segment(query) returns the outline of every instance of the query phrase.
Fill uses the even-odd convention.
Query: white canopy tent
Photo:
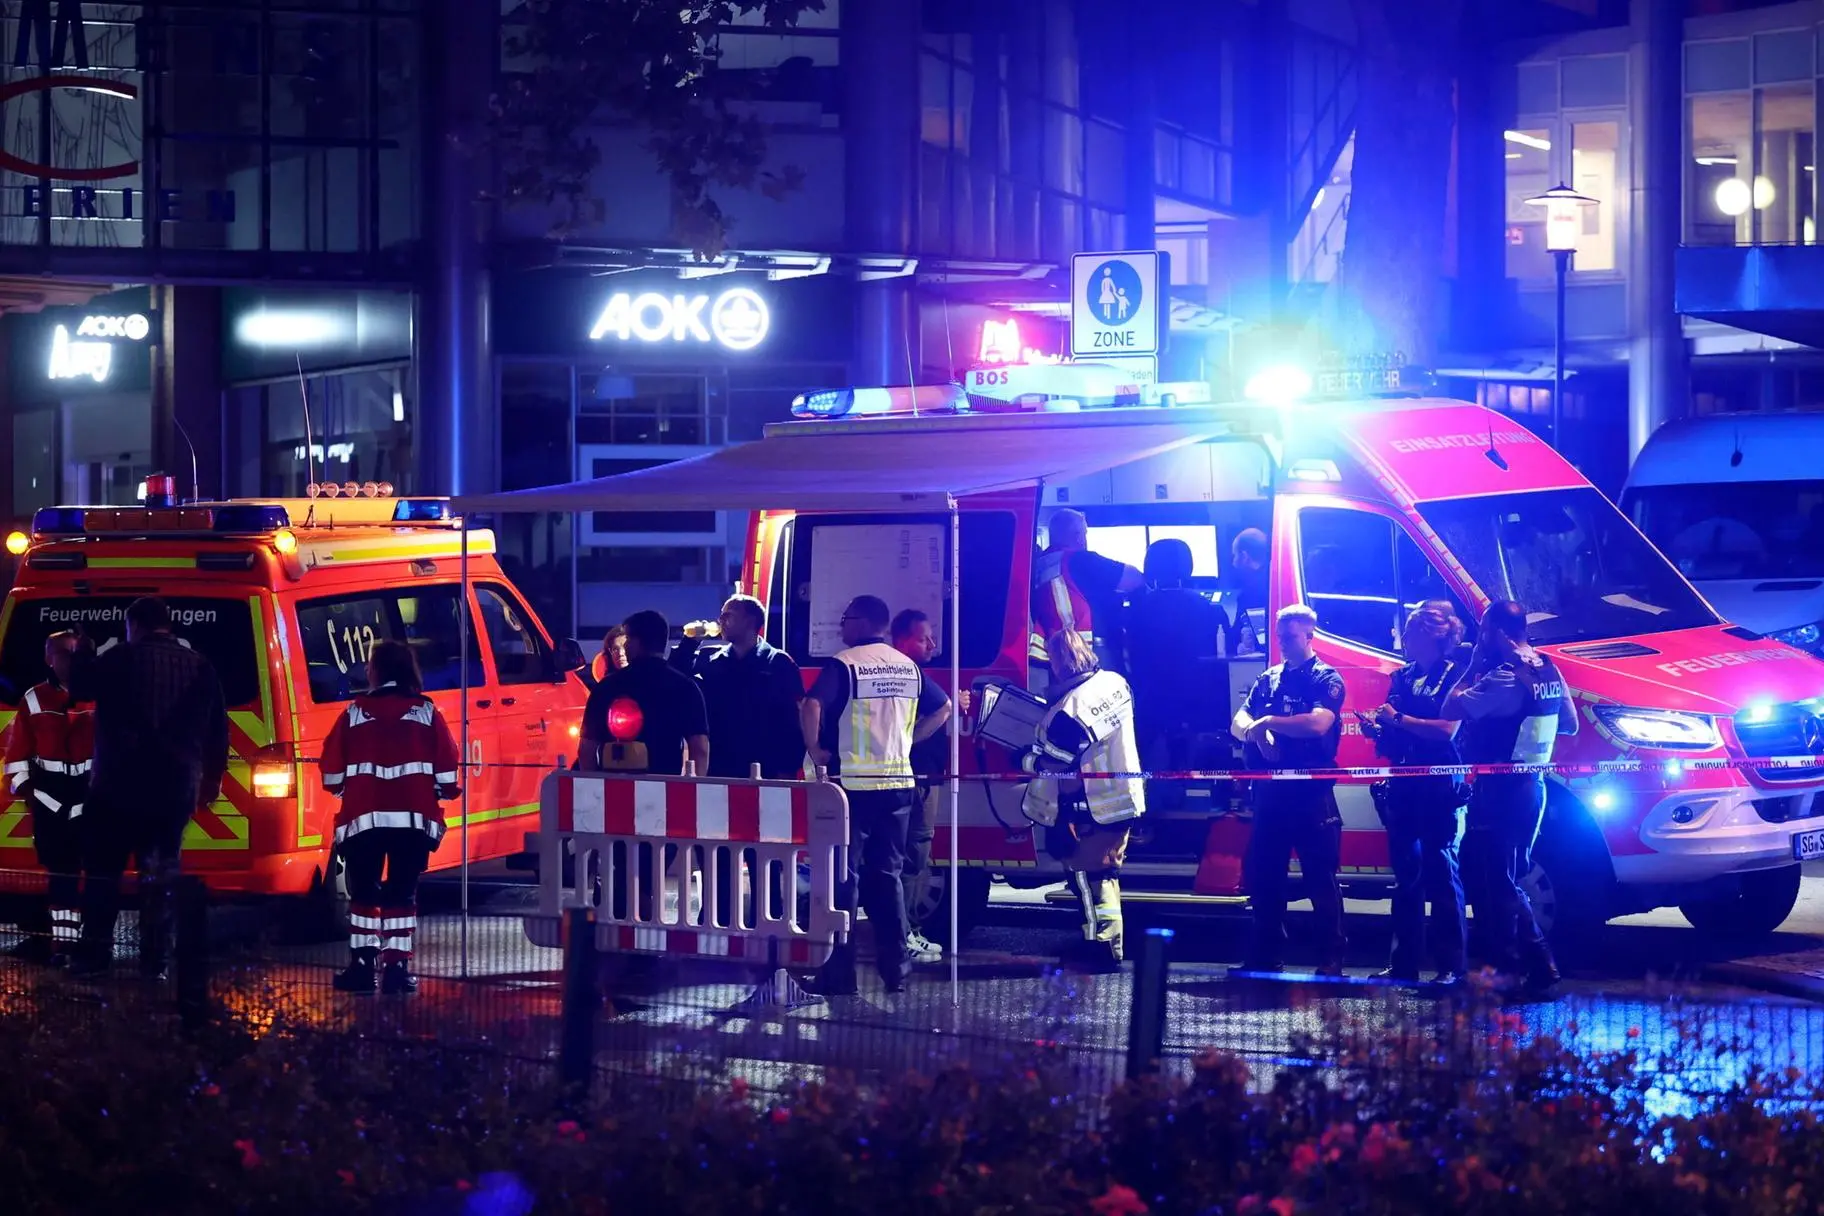
[[[953,705],[960,689],[960,498],[1000,491],[1031,489],[1109,469],[1213,437],[1214,429],[1171,423],[1034,428],[971,423],[966,430],[944,427],[912,431],[884,421],[876,434],[862,428],[772,436],[657,467],[601,478],[497,494],[457,496],[453,507],[466,520],[474,515],[518,512],[780,510],[888,513],[940,509],[949,512],[951,581],[948,648]],[[953,864],[959,856],[960,712],[953,712],[949,722],[949,824]],[[950,887],[951,983],[956,993],[959,892],[954,863]],[[467,793],[464,785],[463,908],[468,908]],[[469,718],[465,659],[462,727],[464,756],[468,755]],[[465,523],[462,566],[464,626],[467,631],[467,544]]]

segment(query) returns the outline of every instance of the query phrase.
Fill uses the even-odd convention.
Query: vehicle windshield
[[[1546,644],[1615,638],[1715,625],[1720,620],[1664,559],[1598,491],[1586,488],[1501,495],[1421,504],[1418,510],[1484,594],[1494,600],[1515,599],[1527,607],[1535,641]]]
[[[1733,579],[1763,580],[1824,578],[1824,480],[1746,482],[1638,487],[1629,491],[1623,503],[1631,518],[1680,571],[1692,581]]]
[[[56,631],[79,630],[99,646],[110,638],[124,639],[126,609],[136,596],[74,596],[43,598],[15,598],[0,644],[0,698],[14,704],[28,689],[49,676],[43,660],[44,640]],[[212,662],[222,683],[225,701],[229,707],[252,705],[260,699],[258,663],[264,651],[256,650],[249,603],[246,599],[165,597],[173,615],[173,632]]]

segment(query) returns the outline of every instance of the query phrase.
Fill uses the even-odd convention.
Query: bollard
[[[1142,935],[1133,980],[1126,1075],[1129,1080],[1136,1080],[1153,1072],[1163,1051],[1166,1019],[1167,978],[1169,970],[1167,952],[1174,933],[1170,928],[1148,927]]]
[[[187,874],[179,879],[176,892],[176,935],[173,944],[174,984],[180,1022],[185,1031],[194,1032],[203,1028],[208,1021],[209,951],[206,889],[201,877]]]
[[[568,1100],[579,1103],[587,1099],[595,1063],[595,1027],[600,1004],[597,986],[598,968],[594,909],[587,906],[566,909],[564,927],[564,975],[562,997],[559,1071]]]

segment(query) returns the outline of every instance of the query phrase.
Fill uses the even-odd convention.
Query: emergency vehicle
[[[197,814],[184,835],[185,866],[216,890],[257,895],[319,895],[334,910],[340,870],[332,855],[335,800],[323,789],[315,763],[332,725],[365,684],[365,659],[378,640],[403,639],[417,654],[426,690],[456,730],[463,718],[462,534],[447,500],[391,497],[390,486],[325,486],[315,498],[115,507],[61,507],[39,510],[28,534],[8,539],[23,560],[0,615],[0,675],[8,703],[0,707],[0,730],[10,725],[22,692],[43,677],[43,643],[50,633],[76,628],[99,645],[123,636],[125,608],[137,597],[157,594],[171,605],[175,635],[210,659],[222,681],[231,724],[231,763],[221,799]],[[468,857],[475,862],[513,854],[537,814],[539,781],[573,746],[586,692],[575,672],[583,660],[574,643],[555,645],[499,566],[491,531],[468,532],[468,747],[462,781],[468,792]],[[31,814],[24,804],[0,794],[0,869],[32,869]],[[432,857],[433,871],[461,864],[462,809],[451,804],[446,842]]]
[[[781,445],[773,463],[789,468],[792,443],[818,452],[803,467],[843,468],[842,445],[854,441],[858,465],[888,437],[904,467],[1066,447],[1078,462],[1069,480],[960,498],[960,571],[950,557],[948,513],[863,514],[760,511],[751,520],[745,588],[769,604],[769,639],[796,656],[810,678],[838,644],[830,620],[847,596],[868,590],[898,608],[923,607],[951,638],[947,586],[960,575],[960,663],[966,687],[1013,686],[1028,686],[1029,586],[1050,511],[1068,505],[1088,515],[1092,549],[1140,566],[1149,542],[1172,536],[1191,544],[1197,584],[1220,601],[1233,592],[1227,560],[1235,534],[1256,527],[1270,536],[1266,612],[1301,601],[1320,613],[1319,655],[1343,674],[1348,692],[1339,765],[1382,765],[1350,711],[1370,714],[1385,700],[1405,614],[1425,598],[1451,598],[1470,631],[1491,599],[1526,603],[1536,639],[1571,683],[1584,729],[1558,746],[1557,761],[1583,769],[1551,779],[1547,815],[1528,883],[1540,913],[1562,938],[1626,913],[1675,905],[1700,929],[1729,934],[1772,931],[1795,904],[1802,860],[1824,856],[1824,661],[1725,622],[1623,515],[1551,447],[1515,421],[1470,403],[1412,396],[1313,402],[1310,376],[1284,371],[1260,377],[1246,402],[1089,407],[1081,394],[1022,395],[1013,411],[914,412],[910,399],[854,417],[809,417],[768,427],[763,443]],[[936,832],[932,885],[917,909],[927,935],[947,932],[947,883],[958,882],[965,926],[986,906],[991,878],[1033,888],[1061,876],[1021,813],[1019,785],[982,776],[1018,770],[1017,757],[979,737],[964,747],[960,855],[952,857],[948,828]],[[1128,902],[1238,903],[1247,825],[1231,783],[1210,781],[1174,800],[1166,782],[1153,783],[1149,814],[1137,825],[1122,883]],[[1272,656],[1185,659],[1185,679],[1204,695],[1193,768],[1240,768],[1227,728],[1237,703]],[[1340,785],[1345,895],[1383,899],[1391,878],[1385,839],[1364,781]],[[1755,758],[1810,756],[1817,766],[1753,767]],[[1587,772],[1613,760],[1635,760],[1637,771]],[[944,653],[930,671],[947,684],[951,657]]]

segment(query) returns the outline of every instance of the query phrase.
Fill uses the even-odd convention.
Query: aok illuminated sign
[[[144,342],[151,334],[151,319],[142,312],[122,315],[92,314],[84,316],[75,327],[73,336],[69,326],[60,323],[53,327],[47,377],[53,380],[90,379],[96,383],[104,383],[112,373],[113,340]]]
[[[736,286],[713,297],[706,294],[617,293],[609,299],[590,332],[592,342],[608,338],[652,344],[665,342],[711,344],[735,351],[753,350],[765,339],[771,321],[765,299],[749,288]]]

